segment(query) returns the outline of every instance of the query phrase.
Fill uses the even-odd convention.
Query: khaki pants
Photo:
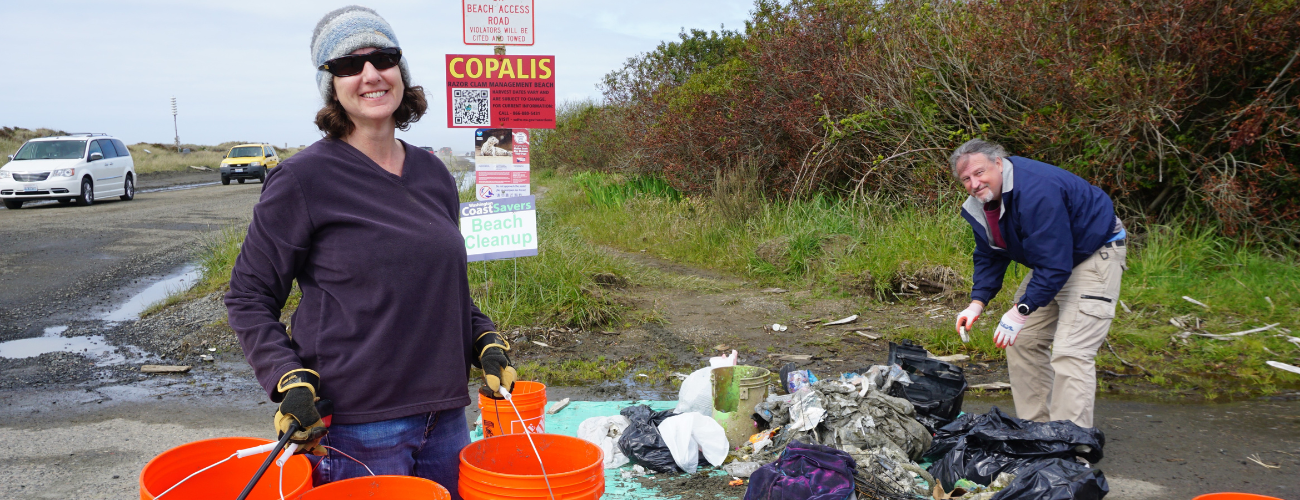
[[[1123,273],[1126,268],[1126,247],[1103,247],[1072,270],[1071,276],[1053,301],[1030,314],[1014,345],[1006,349],[1012,392],[1018,418],[1036,421],[1069,420],[1083,427],[1093,427],[1093,414],[1096,386],[1095,356],[1105,340],[1114,317]],[[1015,295],[1018,304],[1032,276],[1032,270],[1020,285]]]

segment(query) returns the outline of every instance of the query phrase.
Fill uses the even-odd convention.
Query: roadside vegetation
[[[862,305],[889,303],[930,310],[937,300],[960,309],[968,298],[972,236],[957,212],[965,196],[950,176],[945,156],[973,136],[996,140],[1013,152],[1067,168],[1109,192],[1130,232],[1129,262],[1116,323],[1099,355],[1102,383],[1149,386],[1166,395],[1214,398],[1261,394],[1300,386],[1300,376],[1264,365],[1266,359],[1300,364],[1300,287],[1300,200],[1300,145],[1293,139],[1300,122],[1300,4],[1293,0],[1279,2],[1155,0],[1130,4],[1041,0],[1007,2],[758,0],[743,31],[685,31],[605,76],[602,100],[562,104],[556,129],[533,132],[534,169],[554,169],[546,199],[558,219],[594,243],[739,274],[767,285],[810,290],[821,297],[856,297]],[[887,332],[887,338],[915,338],[937,353],[967,352],[985,361],[1004,358],[985,333],[966,346],[951,332],[951,317],[925,318],[930,324]],[[990,331],[1026,270],[1012,265],[1003,290],[977,328]],[[1277,324],[1266,331],[1215,339],[1219,336]]]

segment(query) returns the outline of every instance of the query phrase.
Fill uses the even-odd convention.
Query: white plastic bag
[[[684,413],[667,418],[657,427],[661,434],[677,466],[691,475],[697,471],[699,454],[703,453],[707,461],[715,466],[721,466],[728,453],[728,442],[723,427],[713,419],[697,413]]]
[[[629,418],[620,415],[604,417],[592,417],[585,420],[580,423],[577,430],[577,437],[588,441],[601,448],[604,453],[604,468],[617,468],[629,462],[629,460],[620,450],[617,443],[622,433],[630,424]]]
[[[677,414],[692,413],[697,413],[711,418],[714,410],[713,405],[712,383],[711,372],[714,367],[705,367],[697,370],[688,376],[683,382],[679,391],[679,403],[675,410]]]
[[[715,368],[720,367],[735,366],[738,358],[738,354],[736,350],[732,350],[730,354],[725,356],[710,357],[710,367]]]

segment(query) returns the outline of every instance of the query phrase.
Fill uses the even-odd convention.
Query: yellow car
[[[233,178],[242,185],[246,179],[257,179],[264,182],[268,170],[278,165],[280,161],[278,154],[270,144],[242,144],[231,148],[223,158],[220,167],[221,184],[228,185]]]

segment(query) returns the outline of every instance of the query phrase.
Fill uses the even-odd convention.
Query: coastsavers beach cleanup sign
[[[460,228],[465,242],[469,262],[538,255],[535,196],[520,197],[464,203],[460,204]]]
[[[522,45],[529,46],[534,44],[534,2],[530,0],[462,0],[463,28],[463,43],[470,45]]]
[[[475,133],[475,165],[476,199],[481,200],[525,196],[530,195],[529,133],[527,129],[477,129]]]
[[[446,54],[448,128],[530,128],[555,129],[555,56],[471,55]]]

